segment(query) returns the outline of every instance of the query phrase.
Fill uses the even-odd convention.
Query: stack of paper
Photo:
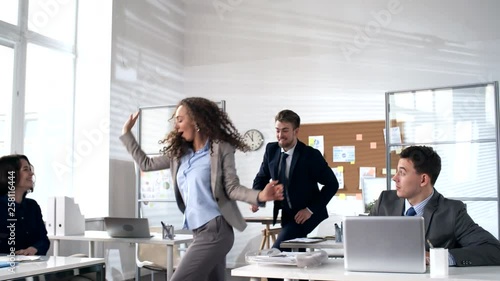
[[[40,258],[40,256],[29,256],[21,255],[18,255],[14,256],[0,256],[0,262],[10,262],[12,261],[17,262],[32,261],[39,260]]]

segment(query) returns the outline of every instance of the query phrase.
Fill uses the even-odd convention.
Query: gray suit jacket
[[[500,242],[491,234],[476,224],[468,214],[464,203],[460,201],[448,199],[443,196],[434,189],[434,193],[432,197],[428,202],[424,209],[425,237],[432,243],[434,247],[443,247],[448,248],[450,253],[454,258],[457,266],[500,265]],[[403,215],[404,209],[404,198],[399,198],[395,190],[382,192],[370,214],[377,216],[399,216]]]
[[[239,210],[235,200],[242,201],[257,205],[257,201],[259,190],[253,190],[240,185],[239,179],[236,173],[234,153],[236,149],[227,143],[221,142],[219,143],[213,143],[213,151],[210,155],[211,169],[211,187],[213,196],[218,205],[220,212],[229,224],[240,231],[243,231],[246,227],[246,223]],[[142,171],[149,171],[167,169],[171,169],[173,183],[177,204],[183,214],[186,208],[176,181],[176,177],[180,164],[178,159],[165,156],[152,157],[148,157],[140,147],[131,132],[119,137],[126,148]]]

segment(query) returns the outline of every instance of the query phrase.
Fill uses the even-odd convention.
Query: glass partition
[[[436,189],[446,197],[461,200],[467,203],[469,213],[474,220],[498,238],[499,230],[499,186],[498,179],[499,175],[498,112],[498,86],[497,82],[481,84],[466,85],[432,89],[411,90],[386,93],[386,134],[387,168],[391,167],[391,154],[398,153],[406,146],[415,145],[425,145],[432,146],[442,158],[442,169],[435,185]],[[486,209],[479,206],[487,206],[494,209]]]

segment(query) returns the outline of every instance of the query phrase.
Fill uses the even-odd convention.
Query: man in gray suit
[[[434,247],[443,247],[449,249],[449,264],[459,266],[469,266],[500,265],[500,241],[474,222],[467,212],[465,204],[461,201],[448,199],[433,188],[441,169],[441,158],[431,147],[421,146],[411,146],[406,148],[401,152],[396,174],[393,178],[396,184],[396,190],[382,192],[370,214],[376,216],[393,216],[410,215],[423,216],[425,223],[426,239],[431,242]],[[430,253],[426,252],[427,258]]]

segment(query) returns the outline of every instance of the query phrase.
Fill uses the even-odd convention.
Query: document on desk
[[[40,256],[32,256],[20,255],[16,255],[14,256],[0,256],[0,262],[10,262],[12,261],[16,262],[35,261],[40,259]]]
[[[296,239],[292,239],[284,241],[282,242],[299,243],[315,243],[323,241],[325,241],[325,238],[294,238]]]

